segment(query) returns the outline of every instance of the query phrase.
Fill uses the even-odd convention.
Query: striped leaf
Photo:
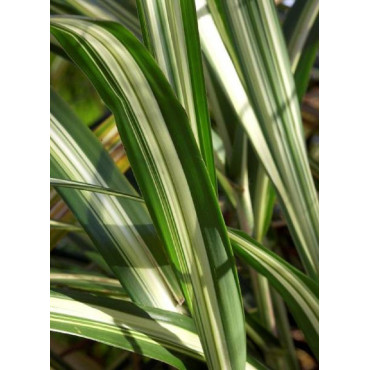
[[[78,190],[67,188],[57,188],[59,193],[72,211],[81,225],[86,231],[112,270],[134,300],[149,306],[161,307],[174,311],[178,309],[170,288],[175,291],[177,299],[181,301],[180,293],[176,287],[174,276],[166,260],[160,241],[155,234],[152,222],[144,205],[140,203],[95,192]],[[71,181],[86,182],[100,187],[120,189],[128,195],[138,196],[125,178],[119,171],[112,160],[92,132],[78,120],[59,97],[51,91],[51,146],[50,150],[51,158],[51,176],[64,180]]]
[[[225,369],[239,369],[245,367],[245,339],[243,313],[239,287],[233,256],[222,217],[212,185],[183,108],[175,97],[169,84],[146,49],[128,32],[120,25],[108,22],[95,22],[68,17],[52,19],[52,32],[69,55],[89,77],[108,106],[113,112],[134,173],[154,222],[164,242],[172,262],[179,276],[188,306],[194,318],[210,368]]]
[[[204,69],[205,82],[210,112],[211,117],[215,125],[215,130],[220,138],[221,138],[223,143],[225,154],[224,166],[226,169],[231,160],[232,152],[232,145],[235,135],[235,130],[238,119],[224,94],[222,90],[217,83],[217,79],[213,76],[212,69],[207,64],[205,59]]]
[[[111,115],[92,130],[94,133],[101,142],[106,150],[107,150],[114,161],[120,172],[126,172],[130,166],[116,127],[113,115]],[[68,208],[64,201],[60,197],[53,187],[50,196],[50,218],[65,222],[73,222],[73,215]],[[50,245],[51,249],[55,247],[57,243],[66,233],[65,231],[52,229],[50,232]]]
[[[125,193],[115,190],[97,185],[89,184],[81,182],[61,179],[50,178],[50,185],[59,188],[68,188],[88,191],[92,192],[120,197],[130,200],[138,202],[144,202],[143,198],[133,195]]]
[[[60,292],[64,291],[60,289],[76,290],[85,293],[92,293],[101,297],[107,297],[129,301],[131,301],[122,289],[118,280],[99,275],[89,273],[88,274],[83,270],[66,273],[60,271],[52,270],[50,275],[51,289],[55,289]],[[272,354],[282,354],[283,350],[279,345],[278,340],[263,327],[250,315],[246,313],[246,332],[258,346]],[[107,300],[103,303],[109,305],[110,300]],[[249,357],[248,362],[254,361]],[[99,302],[103,302],[103,298],[101,298]],[[184,317],[179,315],[179,316],[180,320]],[[204,356],[202,353],[202,360],[204,360]],[[196,328],[192,326],[194,332]],[[189,318],[185,319],[190,322]]]
[[[318,271],[318,204],[317,197],[309,169],[303,136],[300,112],[297,99],[294,94],[294,83],[281,31],[273,4],[268,1],[255,2],[239,1],[218,2],[220,9],[224,10],[228,20],[225,24],[230,28],[239,58],[243,79],[241,80],[226,49],[212,17],[208,10],[206,0],[197,0],[198,18],[202,48],[209,63],[235,110],[278,193],[293,237],[305,268],[311,276],[317,277]]]
[[[79,272],[67,272],[57,271],[53,269],[50,274],[50,282],[52,288],[66,288],[107,296],[113,298],[128,299],[127,293],[124,290],[118,280],[107,277],[103,275],[89,274],[85,271]]]
[[[65,292],[61,290],[51,289],[50,322],[51,330],[91,339],[133,352],[139,352],[144,355],[167,363],[179,369],[189,368],[184,360],[185,355],[197,360],[204,361],[204,354],[193,320],[187,316],[157,309],[141,306],[131,302],[93,296],[94,295],[78,292]],[[250,355],[244,369],[267,369]]]
[[[254,163],[254,168],[252,172],[252,177],[251,182],[253,185],[251,190],[253,202],[254,220],[255,220],[253,236],[258,242],[262,242],[270,226],[272,217],[273,209],[275,202],[276,195],[273,187],[263,167],[260,162]]]
[[[167,363],[179,369],[187,369],[180,354],[185,354],[194,358],[201,360],[203,356],[202,347],[195,329],[192,319],[183,315],[173,315],[169,312],[140,306],[131,302],[100,297],[89,294],[70,291],[63,293],[63,291],[51,290],[50,307],[50,327],[52,331],[62,332],[84,337],[147,356]]]
[[[311,29],[303,49],[300,56],[297,66],[294,72],[295,84],[297,92],[297,96],[300,102],[301,102],[306,91],[308,86],[311,75],[312,68],[316,59],[319,47],[319,18],[318,15],[314,24]]]
[[[135,1],[129,0],[101,0],[97,1],[93,0],[51,0],[50,4],[51,13],[60,15],[67,14],[71,15],[73,14],[86,16],[95,19],[106,20],[110,20],[124,24],[136,37],[140,38],[141,34],[140,25],[137,19]]]
[[[179,100],[185,109],[189,118],[189,122],[206,165],[213,185],[217,189],[208,109],[204,81],[196,14],[193,1],[165,0],[138,0],[138,6],[144,40],[146,44],[173,88]]]
[[[84,230],[81,227],[71,224],[55,220],[50,220],[50,227],[51,229],[62,230],[77,232],[80,232]]]
[[[304,50],[304,46],[311,30],[319,13],[319,0],[296,0],[293,6],[289,11],[283,26],[284,35],[287,41],[287,47],[292,70],[295,71],[302,56],[302,50]]]
[[[317,358],[319,349],[319,313],[318,290],[318,284],[299,271],[275,254],[262,246],[247,235],[239,231],[230,229],[229,234],[235,253],[247,264],[251,266],[267,278],[269,282],[281,295],[288,306],[297,323],[302,330],[309,345]]]
[[[298,63],[292,65],[297,93],[299,103],[302,99],[307,87],[311,69],[317,53],[318,47],[318,15],[313,26],[310,18],[318,14],[318,1],[302,1],[298,0],[294,4],[283,24],[284,35],[289,49],[295,49],[296,53],[299,54]],[[259,165],[255,177],[254,195],[255,227],[255,239],[260,242],[266,233],[271,220],[272,210],[275,197],[274,191],[262,166],[263,165]],[[300,39],[299,45],[291,46]],[[291,64],[295,56],[290,55]],[[306,24],[301,30],[302,23]]]

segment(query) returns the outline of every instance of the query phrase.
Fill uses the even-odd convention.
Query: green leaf
[[[189,118],[189,122],[206,165],[213,185],[217,191],[217,186],[213,155],[209,116],[204,81],[199,38],[194,1],[138,0],[140,20],[146,44],[173,88],[179,100],[185,109]]]
[[[146,49],[128,32],[120,25],[108,22],[95,22],[72,18],[52,18],[52,31],[65,50],[88,76],[109,108],[114,113],[118,128],[134,173],[154,222],[166,246],[168,253],[180,279],[187,303],[196,323],[209,366],[213,368],[226,368],[239,369],[245,366],[245,338],[243,313],[239,287],[233,256],[222,217],[210,179],[193,135],[185,112],[175,97],[169,84]]]
[[[76,181],[67,180],[52,178],[50,180],[50,185],[59,188],[69,188],[83,190],[98,193],[110,195],[118,197],[122,197],[126,199],[135,201],[140,202],[144,202],[143,198],[136,196],[124,193],[104,187],[98,185],[94,185]]]
[[[232,181],[237,184],[237,190],[236,194],[237,201],[237,205],[236,209],[240,228],[250,234],[254,228],[254,218],[250,190],[248,167],[247,165],[248,161],[248,142],[247,135],[240,124],[235,131],[235,137],[233,143],[233,149],[228,172],[231,176]]]
[[[111,115],[97,126],[93,128],[93,132],[101,142],[112,158],[120,171],[120,172],[125,173],[130,166],[115,124],[113,115]],[[59,221],[70,222],[74,222],[74,217],[64,202],[54,188],[52,187],[50,197],[50,217]],[[50,246],[52,250],[60,239],[65,235],[65,231],[52,229],[50,232]]]
[[[166,311],[142,306],[131,302],[94,296],[90,294],[51,289],[50,322],[51,330],[92,339],[103,343],[147,356],[167,363],[180,369],[187,369],[183,355],[199,360],[204,361],[204,354],[193,320],[187,316]],[[244,369],[267,369],[262,365],[250,355]]]
[[[101,0],[97,1],[93,0],[51,0],[51,12],[54,14],[64,15],[62,14],[77,15],[83,15],[90,18],[104,20],[110,20],[124,24],[136,37],[140,38],[141,34],[140,25],[136,13],[135,2],[124,0],[123,5],[121,0]]]
[[[318,15],[314,24],[311,29],[301,54],[295,71],[294,72],[294,76],[298,99],[301,102],[306,91],[310,80],[312,67],[316,59],[319,47],[319,18]]]
[[[84,231],[81,227],[71,224],[54,220],[50,220],[50,226],[52,229],[63,230],[69,231],[78,232]]]
[[[287,46],[290,62],[291,60],[292,71],[295,71],[299,62],[302,57],[302,50],[304,50],[304,45],[319,13],[319,0],[296,0],[293,6],[289,11],[283,26],[284,35],[287,41]]]
[[[215,124],[215,130],[222,140],[225,152],[225,157],[224,166],[227,167],[231,161],[232,151],[232,143],[235,136],[235,127],[238,120],[233,110],[219,85],[217,80],[214,76],[211,69],[207,64],[205,59],[204,62],[204,75],[211,118]]]
[[[235,253],[247,264],[251,266],[267,278],[269,282],[280,294],[283,298],[299,326],[302,330],[309,345],[317,358],[319,351],[319,312],[318,289],[318,284],[308,277],[296,269],[274,253],[265,248],[241,231],[230,229],[229,234]]]
[[[80,290],[86,292],[103,295],[114,298],[129,299],[118,280],[107,277],[103,275],[92,274],[85,271],[79,272],[68,273],[60,271],[52,270],[50,274],[50,282],[52,287],[62,287],[70,289]]]
[[[230,29],[239,59],[233,63],[208,9],[205,0],[197,0],[198,18],[202,48],[208,61],[245,129],[264,167],[277,191],[291,232],[303,263],[309,274],[316,278],[318,274],[318,203],[317,196],[309,169],[302,128],[300,112],[289,62],[274,4],[269,1],[254,2],[233,0],[225,2],[215,1],[225,13],[225,25]],[[241,66],[242,80],[233,64]]]
[[[123,290],[118,280],[95,274],[88,274],[84,271],[78,272],[77,271],[66,273],[60,271],[52,270],[50,276],[52,289],[59,288],[66,288],[76,290],[87,293],[118,299],[122,299],[128,301],[129,299]],[[282,349],[279,345],[278,340],[263,327],[250,315],[246,313],[246,329],[247,333],[257,345],[270,353],[282,353]],[[247,362],[251,362],[250,358]],[[109,301],[104,302],[109,304]]]
[[[97,248],[122,284],[134,300],[149,306],[163,307],[170,310],[177,310],[174,295],[180,303],[181,296],[172,271],[168,264],[160,241],[156,235],[150,218],[144,205],[138,202],[89,191],[66,188],[56,188],[79,222],[94,242]],[[120,189],[124,193],[137,197],[136,193],[126,179],[119,171],[110,157],[93,133],[70,111],[66,105],[55,93],[51,91],[51,146],[50,150],[51,158],[51,176],[64,180],[83,182],[106,188]]]
[[[75,335],[95,340],[110,345],[141,354],[167,363],[180,369],[187,369],[180,354],[185,354],[194,358],[202,360],[203,356],[202,346],[196,333],[192,319],[183,315],[172,315],[167,311],[140,306],[131,302],[110,299],[106,297],[99,297],[89,294],[71,291],[65,292],[51,289],[50,310],[50,326],[51,330]]]
[[[255,175],[253,179],[255,181],[253,195],[253,206],[255,223],[254,234],[253,232],[254,238],[261,243],[268,230],[270,226],[272,217],[273,209],[275,202],[276,195],[272,185],[262,165],[258,162]]]

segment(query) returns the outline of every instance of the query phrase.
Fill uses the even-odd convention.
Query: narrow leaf
[[[71,289],[80,290],[86,292],[90,292],[95,294],[99,294],[114,298],[128,299],[128,297],[118,280],[107,277],[103,275],[91,274],[86,273],[86,271],[78,272],[65,272],[52,270],[50,274],[50,282],[52,287],[61,287]]]
[[[164,242],[172,262],[179,276],[187,303],[196,323],[209,366],[213,368],[226,368],[239,369],[245,367],[245,340],[243,312],[237,276],[232,253],[224,223],[211,182],[190,128],[187,116],[175,97],[169,84],[146,49],[128,32],[120,25],[108,22],[95,22],[71,18],[52,18],[52,32],[70,56],[87,74],[114,115],[134,173],[154,222]]]
[[[52,178],[50,180],[50,185],[59,188],[69,188],[88,191],[98,193],[121,197],[126,199],[135,201],[140,202],[144,202],[144,200],[140,197],[124,193],[97,185],[94,185],[76,181],[67,180]]]
[[[319,45],[319,17],[317,17],[315,22],[311,30],[303,49],[296,68],[294,72],[294,76],[298,99],[300,103],[301,102],[306,91],[308,86],[311,75],[312,67],[313,66],[317,56]]]
[[[243,80],[241,80],[217,29],[212,17],[207,10],[207,3],[203,0],[197,0],[198,18],[202,47],[208,61],[234,108],[279,195],[290,230],[305,267],[311,276],[317,277],[318,271],[318,205],[317,196],[309,169],[302,129],[301,118],[297,99],[294,92],[294,83],[281,31],[274,6],[268,1],[255,2],[239,1],[218,2],[227,16],[227,24],[233,36],[239,58]]]
[[[141,24],[147,45],[175,91],[177,96],[185,109],[189,118],[189,122],[206,165],[213,185],[217,191],[217,186],[213,155],[210,125],[203,73],[201,54],[194,1],[138,0]]]
[[[54,14],[83,15],[94,19],[109,20],[125,24],[125,25],[136,37],[140,38],[141,34],[140,25],[136,13],[135,1],[130,1],[124,0],[124,6],[121,1],[113,0],[101,0],[97,1],[93,0],[51,0],[51,12]]]
[[[58,188],[59,193],[77,218],[80,224],[86,231],[112,270],[133,299],[149,306],[164,307],[170,310],[177,310],[170,288],[176,287],[173,273],[166,261],[162,245],[156,235],[150,218],[144,205],[138,202],[94,192],[63,188]],[[126,179],[119,171],[110,157],[92,132],[79,121],[56,94],[51,92],[51,176],[68,181],[75,181],[88,183],[102,187],[120,189],[125,193],[137,197],[136,193]]]
[[[53,289],[51,293],[50,312],[50,325],[52,331],[62,332],[91,339],[134,352],[165,362],[180,369],[187,369],[183,355],[199,360],[204,361],[204,354],[193,320],[189,317],[184,315],[157,309],[145,307],[131,302],[100,297],[96,297],[90,294],[75,292],[65,292]],[[249,369],[267,369],[251,356],[242,368]]]
[[[50,220],[50,227],[54,229],[61,230],[71,231],[75,232],[79,232],[84,231],[81,227],[71,224],[54,220]]]
[[[319,12],[319,0],[296,0],[293,6],[289,11],[283,27],[285,37],[287,41],[287,45],[289,57],[293,71],[295,71],[299,62],[305,44],[311,29]]]
[[[269,282],[281,295],[288,306],[297,323],[302,330],[308,343],[314,353],[318,358],[319,345],[319,316],[318,285],[314,281],[306,276],[275,254],[262,246],[247,235],[240,231],[230,229],[229,234],[234,250],[239,257],[247,264],[251,266],[267,278]]]

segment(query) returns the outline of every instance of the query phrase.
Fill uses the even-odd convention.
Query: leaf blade
[[[190,1],[167,1],[139,0],[139,16],[143,32],[148,37],[145,37],[147,46],[163,71],[187,113],[191,127],[207,167],[210,178],[216,191],[217,187],[212,145],[210,125],[203,73],[199,37],[194,3]]]
[[[216,2],[229,18],[228,27],[232,29],[239,58],[235,63],[231,58],[218,31],[212,16],[208,11],[206,0],[197,0],[198,18],[202,47],[208,61],[235,110],[253,145],[280,198],[289,227],[302,260],[310,275],[317,277],[318,271],[318,201],[309,168],[304,144],[300,114],[297,100],[294,96],[294,83],[284,45],[273,5],[266,1],[260,2],[246,2],[209,0],[210,3]],[[236,67],[240,62],[243,79],[240,78]],[[279,107],[286,107],[282,113]]]
[[[236,253],[246,264],[250,265],[267,278],[270,284],[279,292],[290,309],[296,321],[304,333],[308,343],[317,358],[318,358],[319,311],[318,292],[318,286],[314,281],[303,274],[272,252],[265,248],[241,231],[229,229],[229,235]]]
[[[174,96],[172,90],[145,48],[120,25],[107,22],[90,22],[85,20],[69,18],[52,18],[52,31],[74,61],[81,66],[92,81],[102,97],[113,112],[132,167],[154,222],[163,239],[176,270],[179,274],[187,303],[194,317],[209,365],[216,368],[243,368],[245,364],[245,334],[243,328],[243,313],[239,288],[232,252],[213,188],[183,109]]]
[[[138,196],[132,195],[115,190],[105,187],[97,185],[76,181],[61,179],[54,178],[50,178],[50,185],[55,187],[68,188],[89,191],[119,197],[123,197],[123,198],[139,202],[145,202],[142,198]]]
[[[186,368],[181,355],[184,354],[198,360],[204,361],[204,353],[192,319],[181,314],[177,314],[162,310],[145,307],[129,302],[124,302],[106,298],[94,297],[90,294],[64,292],[60,290],[52,289],[50,306],[51,320],[50,326],[52,331],[64,332],[73,335],[81,336],[134,352],[140,352],[147,356],[170,364],[180,369]],[[251,356],[245,364],[245,369],[267,369]],[[132,339],[136,340],[136,344]]]
[[[176,292],[169,283],[174,276],[166,260],[159,240],[151,225],[151,220],[143,204],[134,207],[132,203],[139,203],[125,200],[107,195],[79,190],[60,188],[58,191],[97,247],[120,281],[134,299],[147,305],[161,306],[173,310],[177,310],[172,291]],[[98,186],[119,188],[128,194],[137,195],[131,186],[118,170],[112,160],[92,132],[77,119],[62,100],[52,90],[51,95],[51,147],[50,151],[51,159],[51,176],[68,181],[88,182]],[[163,263],[163,267],[159,266],[158,262]]]

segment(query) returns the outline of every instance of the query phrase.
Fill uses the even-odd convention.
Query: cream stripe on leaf
[[[301,57],[303,48],[310,31],[314,24],[315,20],[318,16],[319,12],[319,0],[296,0],[293,6],[289,11],[283,26],[284,35],[287,41],[287,47],[293,73],[295,71]]]
[[[318,54],[319,44],[319,16],[317,15],[316,19],[310,31],[300,55],[296,69],[294,71],[294,76],[297,95],[299,102],[302,102],[303,97],[307,90],[311,76],[311,72],[315,62]]]
[[[60,221],[54,220],[50,220],[50,228],[53,229],[70,231],[77,232],[83,232],[83,229],[80,227],[72,224],[66,223]]]
[[[246,351],[243,312],[238,281],[231,248],[214,190],[192,132],[185,112],[173,93],[170,86],[146,49],[128,32],[120,25],[108,22],[94,22],[73,18],[52,18],[52,32],[69,55],[86,73],[114,114],[120,134],[137,181],[157,229],[161,236],[180,279],[187,303],[194,318],[201,340],[209,367],[215,369],[240,369],[245,367]]]
[[[282,33],[278,26],[274,6],[267,1],[253,2],[231,0],[227,2],[215,1],[228,17],[227,25],[235,43],[238,59],[233,63],[209,11],[205,0],[196,0],[202,48],[208,61],[246,130],[256,151],[279,195],[290,230],[305,268],[311,276],[316,278],[318,274],[318,202],[307,161],[302,133],[302,126],[298,103],[294,93],[294,83],[282,38]],[[242,78],[241,80],[234,66],[240,63]]]
[[[205,89],[197,21],[195,7],[193,1],[167,0],[138,0],[138,6],[142,31],[146,45],[152,54],[175,91],[176,95],[186,111],[189,118],[189,122],[209,173],[213,186],[217,189],[212,146],[210,124]]]
[[[182,297],[176,283],[175,275],[167,262],[163,248],[153,226],[144,204],[131,200],[115,197],[100,193],[57,187],[58,191],[78,220],[81,225],[89,235],[106,261],[134,300],[146,305],[165,308],[174,311],[178,310],[172,291],[176,292],[175,296],[181,303]],[[62,180],[84,182],[94,185],[119,189],[132,196],[137,196],[134,190],[117,168],[94,134],[78,120],[65,104],[55,93],[51,91],[51,125],[50,132],[51,176]]]
[[[50,178],[50,185],[55,187],[62,188],[69,188],[82,190],[111,195],[118,197],[122,197],[131,200],[139,202],[145,202],[141,197],[128,194],[118,191],[97,185],[94,185],[86,183],[75,181]]]
[[[313,280],[296,269],[281,258],[261,245],[241,231],[230,229],[229,234],[235,252],[246,264],[251,266],[267,278],[270,284],[279,292],[291,311],[298,325],[302,330],[308,343],[317,358],[319,351],[319,311],[318,284]]]
[[[136,37],[141,38],[141,32],[139,23],[136,12],[135,1],[130,1],[124,0],[124,5],[116,0],[101,0],[97,1],[93,0],[50,0],[50,9],[52,14],[57,14],[61,15],[66,14],[77,14],[86,16],[90,18],[102,20],[111,20],[117,22],[123,23]]]
[[[287,46],[292,71],[294,75],[297,96],[299,102],[301,102],[309,83],[312,67],[316,59],[319,45],[319,0],[297,0],[289,11],[283,25],[283,30]]]
[[[199,360],[204,361],[204,353],[193,320],[187,316],[162,310],[145,307],[131,302],[98,297],[86,293],[65,291],[58,289],[52,289],[50,304],[50,322],[51,330],[91,339],[133,352],[139,351],[144,355],[167,363],[179,369],[189,368],[183,355]],[[262,365],[250,355],[244,369],[267,369]]]
[[[65,288],[92,293],[109,297],[128,300],[129,298],[127,294],[117,279],[109,278],[103,275],[91,274],[83,270],[81,271],[65,272],[52,269],[50,273],[50,283],[52,288]]]
[[[174,315],[170,312],[138,305],[131,302],[96,296],[91,294],[73,291],[65,291],[53,288],[50,293],[50,326],[52,331],[61,332],[96,340],[116,347],[135,352],[139,352],[143,355],[165,362],[180,369],[187,369],[181,354],[185,354],[199,360],[203,358],[203,351],[197,334],[195,330],[193,321],[190,317],[178,314]]]

